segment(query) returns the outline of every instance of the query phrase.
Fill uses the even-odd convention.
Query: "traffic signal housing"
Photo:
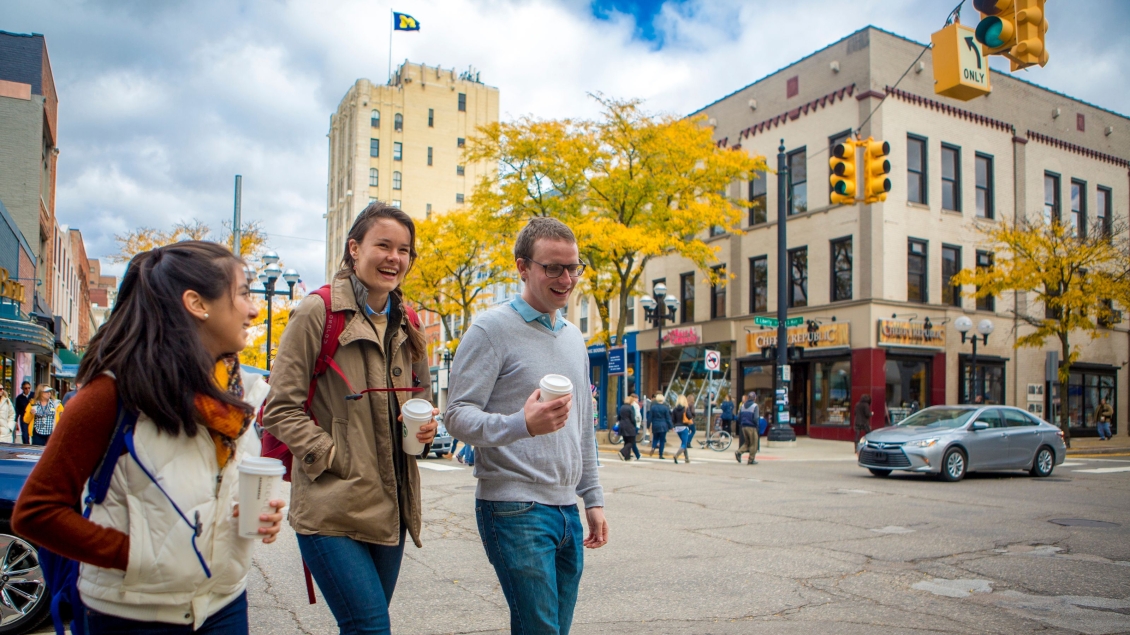
[[[1004,54],[1010,50],[1016,43],[1015,7],[1013,0],[974,0],[974,6],[979,12],[982,18],[975,31],[976,40],[983,45],[985,55]]]
[[[872,203],[884,201],[892,186],[888,176],[891,170],[890,160],[886,159],[890,152],[890,143],[883,141],[876,141],[872,137],[863,142],[863,194],[865,203]]]
[[[1049,56],[1045,46],[1045,36],[1048,26],[1044,10],[1045,0],[1016,0],[1015,26],[1016,30],[1016,45],[1011,49],[1009,57],[1012,62],[1013,71],[1037,64],[1042,67],[1047,63]]]
[[[833,146],[829,162],[831,169],[830,182],[833,190],[830,197],[832,203],[848,205],[855,203],[857,168],[857,142],[848,139]]]

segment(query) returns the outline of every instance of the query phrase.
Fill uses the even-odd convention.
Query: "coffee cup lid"
[[[567,377],[555,374],[550,374],[543,377],[541,381],[541,388],[557,393],[572,392],[572,383]]]
[[[416,418],[431,417],[433,409],[432,405],[429,401],[422,399],[409,399],[401,408],[402,412]]]
[[[261,476],[281,476],[285,474],[286,469],[281,460],[267,457],[245,457],[238,466],[238,470],[242,473]]]

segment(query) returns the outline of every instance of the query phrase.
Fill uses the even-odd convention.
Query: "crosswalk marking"
[[[1111,473],[1130,472],[1130,466],[1124,466],[1120,467],[1098,468],[1093,469],[1073,470],[1076,473],[1085,473],[1104,474]]]
[[[451,471],[460,471],[465,468],[448,465],[426,462],[417,462],[417,466],[421,468],[442,472]]]

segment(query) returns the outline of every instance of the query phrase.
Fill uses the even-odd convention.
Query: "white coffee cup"
[[[269,505],[269,501],[278,499],[280,495],[281,480],[286,470],[280,460],[266,457],[245,457],[237,467],[239,475],[239,499],[240,509],[238,533],[241,537],[254,539],[266,537],[258,532],[259,527],[270,527],[271,523],[258,520],[262,513],[274,513],[275,509]]]
[[[541,392],[539,401],[546,402],[566,396],[572,395],[573,391],[573,386],[570,380],[565,376],[554,374],[548,374],[542,378],[539,384]]]
[[[410,455],[417,456],[423,452],[425,445],[418,440],[416,436],[421,427],[429,423],[433,416],[433,406],[429,401],[422,399],[410,399],[401,406],[402,426],[402,447],[404,452]]]

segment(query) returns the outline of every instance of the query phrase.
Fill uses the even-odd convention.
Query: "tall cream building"
[[[380,200],[398,206],[416,218],[425,218],[432,213],[441,213],[463,205],[483,176],[492,176],[498,169],[489,163],[467,164],[462,157],[466,141],[480,126],[499,121],[499,89],[483,84],[475,70],[460,72],[405,61],[396,71],[387,85],[377,85],[366,79],[359,79],[347,92],[330,120],[326,226],[326,270],[328,278],[335,271],[342,257],[345,238],[354,219],[371,201]]]

